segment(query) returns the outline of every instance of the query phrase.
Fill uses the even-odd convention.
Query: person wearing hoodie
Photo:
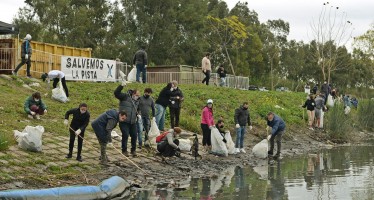
[[[137,71],[136,72],[136,81],[139,82],[140,82],[140,73],[142,73],[142,83],[146,83],[146,72],[148,60],[146,51],[145,50],[145,46],[142,46],[134,55],[133,59],[133,63],[136,67]]]
[[[182,92],[178,86],[178,82],[174,80],[175,81],[172,81],[173,86],[169,102],[170,100],[169,108],[170,114],[171,128],[178,127],[179,127],[179,123],[181,107],[182,102],[184,99],[183,93]]]
[[[129,156],[127,149],[127,144],[129,135],[131,138],[131,153],[133,157],[137,156],[136,151],[137,129],[137,120],[141,120],[141,116],[139,110],[139,102],[140,92],[136,89],[127,91],[129,92],[123,93],[121,92],[126,84],[126,79],[115,89],[114,93],[115,97],[119,100],[119,109],[120,111],[124,110],[127,114],[126,120],[119,123],[119,126],[122,133],[122,152],[125,156]]]
[[[32,48],[30,43],[32,38],[30,34],[27,34],[25,38],[24,37],[24,41],[21,46],[21,61],[16,68],[12,73],[13,75],[17,75],[18,72],[21,67],[25,64],[27,65],[26,73],[28,78],[31,78],[30,70],[31,66],[31,62]]]
[[[170,82],[169,82],[166,87],[163,88],[159,94],[157,99],[155,103],[156,111],[156,117],[155,115],[157,125],[159,130],[162,131],[164,131],[164,127],[165,119],[166,109],[169,104],[169,100],[174,87],[174,85]]]
[[[204,150],[208,152],[209,151],[211,150],[211,131],[215,126],[213,115],[213,100],[208,98],[206,106],[203,108],[201,116],[201,127],[203,134],[203,140],[202,142]]]
[[[236,139],[236,145],[235,143],[236,152],[239,153],[239,152],[246,153],[246,152],[243,145],[244,140],[244,136],[246,132],[246,126],[248,123],[249,129],[250,130],[252,130],[252,126],[250,118],[250,114],[248,110],[249,104],[248,106],[248,102],[244,102],[240,107],[235,110],[234,121],[236,125],[235,126],[237,134]]]
[[[101,152],[100,159],[100,164],[106,165],[109,161],[107,156],[106,153],[107,144],[111,144],[112,142],[111,134],[112,130],[116,127],[118,122],[122,122],[126,120],[127,118],[127,114],[124,110],[120,111],[118,111],[114,109],[107,111],[103,113],[92,122],[91,125],[98,140],[100,145],[100,154]]]
[[[27,114],[28,114],[28,118],[33,119],[40,119],[40,115],[47,113],[47,107],[42,100],[39,92],[35,92],[31,96],[27,98],[24,104],[24,109]]]
[[[139,125],[137,130],[138,134],[138,142],[140,150],[142,147],[142,136],[143,128],[145,131],[144,143],[147,147],[146,141],[148,140],[148,131],[149,133],[151,123],[150,122],[150,109],[152,112],[152,120],[155,120],[155,104],[153,98],[152,99],[151,95],[153,92],[151,88],[145,88],[143,96],[140,97],[139,103],[139,107],[141,115],[141,120],[142,124]]]
[[[285,123],[282,118],[281,118],[272,112],[269,112],[267,115],[267,130],[271,129],[270,148],[270,149],[268,152],[268,156],[273,156],[274,142],[275,139],[277,143],[277,152],[275,156],[274,155],[274,159],[276,159],[280,156],[281,150],[281,145],[282,135],[284,134],[286,126]]]
[[[310,130],[314,130],[313,127],[314,118],[315,110],[316,105],[315,104],[313,94],[310,94],[302,107],[305,108],[307,108],[308,118],[309,124],[309,128]]]
[[[76,160],[77,160],[82,163],[82,158],[81,153],[83,145],[83,141],[85,130],[89,123],[90,118],[90,114],[87,110],[87,104],[85,103],[81,103],[78,108],[74,108],[69,110],[65,113],[65,117],[64,124],[65,125],[67,126],[69,122],[69,115],[73,115],[69,129],[70,135],[69,148],[69,152],[66,157],[67,158],[72,158],[73,149],[76,136],[78,137],[78,148]]]

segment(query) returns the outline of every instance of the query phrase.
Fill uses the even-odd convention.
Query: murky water
[[[374,146],[357,146],[355,147],[344,147],[328,150],[323,150],[314,154],[310,154],[290,159],[285,158],[271,165],[266,165],[262,167],[248,168],[232,167],[224,171],[217,177],[210,179],[196,179],[192,178],[188,187],[184,190],[168,190],[165,185],[155,189],[138,193],[134,199],[299,199],[321,199],[325,200],[334,199],[374,199],[374,173],[373,160]]]

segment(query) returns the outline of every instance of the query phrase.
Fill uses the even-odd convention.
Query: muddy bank
[[[180,158],[176,157],[168,158],[164,161],[160,158],[145,150],[137,150],[139,155],[136,159],[129,158],[136,161],[134,162],[148,174],[146,174],[124,159],[120,161],[112,161],[108,167],[104,167],[98,172],[93,173],[88,172],[73,176],[67,175],[59,177],[51,177],[48,187],[76,185],[93,185],[98,184],[103,180],[115,175],[123,178],[131,184],[131,194],[135,194],[138,190],[146,190],[157,185],[166,188],[177,188],[182,189],[188,187],[191,177],[197,178],[206,177],[214,177],[220,174],[227,168],[233,166],[242,166],[259,167],[267,165],[268,159],[260,159],[253,156],[251,152],[253,146],[265,138],[265,135],[246,134],[244,143],[247,153],[242,153],[235,155],[230,155],[227,157],[219,157],[201,152],[202,159],[196,159],[192,157],[190,152],[184,153]],[[326,139],[326,133],[321,130],[312,131],[305,128],[301,130],[289,129],[286,135],[283,137],[281,157],[290,157],[306,153],[313,153],[319,149],[330,148],[342,145],[349,145],[361,143],[369,138],[373,138],[372,134],[361,132],[352,134],[352,142],[348,144],[335,144]],[[46,182],[39,182],[34,179],[26,179],[19,181],[1,185],[3,189],[46,188]],[[255,129],[254,133],[259,132]]]

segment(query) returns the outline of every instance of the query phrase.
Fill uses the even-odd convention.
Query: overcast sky
[[[313,20],[317,19],[323,7],[323,3],[329,0],[248,0],[248,6],[250,10],[254,10],[258,15],[261,22],[265,22],[269,19],[281,19],[290,23],[290,34],[288,38],[297,40],[310,41],[312,37],[310,25]],[[370,24],[374,22],[374,0],[330,0],[329,4],[335,7],[339,7],[338,15],[345,12],[349,21],[352,22],[353,29],[353,37],[361,35],[365,33],[370,28]],[[0,13],[0,21],[11,23],[12,20],[18,12],[18,8],[24,6],[24,0],[1,0]],[[239,1],[237,0],[226,0],[227,4],[230,9]]]

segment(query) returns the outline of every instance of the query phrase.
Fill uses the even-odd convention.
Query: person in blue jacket
[[[127,115],[126,111],[122,110],[123,111],[118,111],[114,109],[107,111],[103,113],[92,122],[91,125],[100,144],[101,155],[100,158],[101,161],[100,164],[106,165],[108,161],[108,158],[106,154],[106,148],[107,144],[112,142],[111,134],[112,130],[116,127],[118,122],[123,122],[127,119]]]
[[[276,140],[277,144],[277,152],[275,156],[274,157],[275,159],[279,157],[281,152],[281,145],[282,135],[284,134],[286,126],[284,121],[283,120],[283,119],[276,115],[272,112],[269,112],[267,115],[267,126],[268,124],[267,130],[271,129],[270,148],[270,149],[268,152],[268,156],[273,156],[274,143],[274,139]]]

